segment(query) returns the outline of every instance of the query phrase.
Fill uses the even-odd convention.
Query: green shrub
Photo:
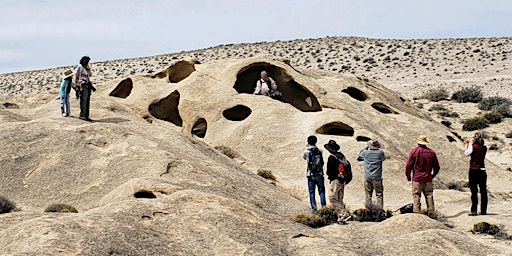
[[[483,95],[481,88],[476,86],[472,86],[470,87],[466,87],[452,94],[451,99],[460,103],[472,102],[475,103],[482,101]]]
[[[505,135],[506,138],[512,138],[512,131],[511,131],[507,133]]]
[[[503,231],[503,228],[496,225],[485,222],[480,222],[475,224],[474,223],[473,229],[470,231],[474,234],[476,233],[493,235],[495,238],[502,239],[512,239],[512,235],[510,235],[507,233]]]
[[[491,112],[486,113],[483,117],[489,121],[489,123],[493,124],[500,123],[502,120],[502,116],[499,112],[495,111],[491,111]]]
[[[384,210],[380,207],[372,203],[371,205],[367,206],[365,207],[367,208],[361,208],[353,212],[354,220],[362,222],[380,222],[384,220],[393,216],[393,212],[390,210]]]
[[[488,120],[482,117],[475,117],[473,118],[464,120],[462,129],[465,131],[470,131],[479,130],[488,127]]]
[[[0,214],[7,213],[8,213],[16,209],[16,205],[15,203],[11,201],[7,198],[3,196],[0,196]]]
[[[448,110],[441,110],[443,111],[439,111],[438,114],[443,117],[451,117],[455,118],[459,117],[459,114],[456,112],[452,112]]]
[[[266,179],[276,181],[276,177],[273,175],[272,171],[268,170],[263,170],[261,169],[257,171],[257,175],[258,175]]]
[[[432,89],[428,90],[422,97],[431,101],[437,102],[441,100],[447,99],[449,96],[448,92],[445,89],[441,87],[442,88]]]
[[[292,221],[300,223],[308,226],[313,228],[317,228],[336,223],[338,218],[334,208],[335,207],[330,206],[326,207],[319,208],[318,214],[314,214],[307,212],[301,212],[294,214],[291,218]]]
[[[45,212],[65,213],[78,213],[78,211],[75,207],[65,204],[60,203],[56,204],[53,204],[47,207],[44,211]]]
[[[478,105],[479,109],[484,110],[493,110],[499,112],[502,116],[509,117],[511,116],[510,106],[512,102],[510,99],[503,97],[497,96],[493,96],[491,97],[487,97],[480,101]]]

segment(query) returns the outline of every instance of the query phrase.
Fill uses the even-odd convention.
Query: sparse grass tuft
[[[498,112],[493,110],[493,111],[487,113],[483,116],[489,123],[493,124],[500,123],[502,120],[502,115]]]
[[[7,213],[9,213],[16,209],[16,205],[14,202],[3,196],[0,196],[0,214]]]
[[[257,171],[257,175],[258,175],[264,178],[269,180],[276,181],[276,177],[273,175],[272,171],[268,170],[263,170],[261,169]]]
[[[471,102],[476,103],[482,100],[483,96],[483,93],[480,87],[474,86],[470,86],[472,87],[466,87],[460,90],[453,93],[451,97],[451,99],[460,103],[462,103]]]
[[[448,99],[449,95],[447,91],[443,88],[442,87],[435,89],[431,89],[426,92],[422,97],[431,101],[437,102],[441,100]]]
[[[393,212],[390,210],[384,210],[380,207],[375,204],[371,204],[365,208],[361,208],[353,212],[354,220],[356,220],[362,222],[380,222],[384,220],[393,216]]]
[[[510,235],[504,231],[503,232],[503,227],[498,226],[493,224],[490,224],[486,222],[481,222],[474,224],[473,229],[470,231],[474,234],[476,233],[493,235],[495,238],[500,239],[505,239],[512,240],[512,235]]]
[[[485,128],[489,126],[488,121],[488,120],[482,117],[475,117],[473,118],[467,119],[463,121],[463,125],[462,129],[465,131],[470,131],[479,130]]]
[[[290,187],[283,187],[282,190],[284,192],[292,197],[301,201],[304,199],[308,192],[303,188],[299,186],[295,185],[294,185]]]
[[[50,212],[67,213],[78,213],[78,211],[75,207],[65,204],[59,203],[57,204],[53,204],[47,207],[44,211],[45,212]]]
[[[426,210],[422,210],[420,213],[425,215],[432,219],[442,222],[446,222],[447,220],[447,216],[442,213],[436,210],[432,211]]]
[[[239,153],[236,151],[226,146],[217,146],[213,147],[217,150],[218,150],[224,154],[225,155],[232,159],[239,157]]]
[[[292,221],[300,223],[308,226],[313,228],[317,228],[336,223],[337,219],[337,215],[332,205],[327,207],[323,207],[319,209],[318,214],[314,214],[307,212],[303,212],[295,213],[291,218]]]

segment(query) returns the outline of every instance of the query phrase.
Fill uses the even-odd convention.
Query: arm
[[[432,161],[433,172],[432,176],[433,178],[439,173],[440,167],[438,160],[438,159],[435,153],[434,152],[433,163]]]
[[[60,87],[60,91],[59,91],[60,93],[61,98],[63,95],[64,97],[66,93],[65,90],[66,84],[66,80],[62,80]]]
[[[357,161],[363,161],[364,159],[364,154],[365,156],[364,152],[368,149],[367,148],[363,148],[359,153],[358,156]]]
[[[277,90],[277,85],[273,79],[269,77],[271,85],[269,86],[272,88],[268,88],[272,90]]]
[[[255,90],[253,94],[260,94],[261,88],[261,83],[259,79],[256,84],[256,86]]]
[[[464,153],[465,156],[470,156],[472,154],[473,150],[472,144],[466,143],[466,149]]]
[[[414,164],[415,156],[414,157],[415,150],[412,150],[407,160],[405,170],[405,174],[407,178],[408,181],[411,181],[411,172],[413,168]]]
[[[307,148],[303,153],[303,159],[307,160],[309,156],[309,152],[310,152]]]

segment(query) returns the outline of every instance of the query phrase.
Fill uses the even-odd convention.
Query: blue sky
[[[257,1],[241,0],[124,0],[113,1],[105,0],[74,1],[30,0],[7,1],[0,0],[1,11],[0,20],[0,73],[42,69],[76,64],[82,55],[90,55],[92,62],[154,55],[205,48],[222,44],[315,38],[330,36],[357,36],[373,38],[400,39],[491,37],[512,37],[512,1],[506,0],[306,0],[261,0]]]

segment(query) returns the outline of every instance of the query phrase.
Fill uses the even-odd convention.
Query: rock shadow
[[[252,111],[249,107],[242,105],[237,105],[233,107],[223,111],[223,116],[227,119],[231,121],[242,121],[246,119],[252,112]]]
[[[183,123],[182,119],[179,113],[178,104],[179,106],[180,93],[176,90],[166,97],[150,104],[148,110],[154,117],[163,120],[168,121],[176,125],[181,127]]]
[[[194,124],[191,131],[192,134],[200,138],[204,138],[206,134],[207,130],[207,123],[205,119],[203,118],[199,118]]]
[[[359,101],[363,101],[367,100],[368,96],[362,91],[354,87],[349,87],[347,88],[342,90],[342,92],[347,94],[353,98]]]
[[[456,139],[449,135],[446,136],[449,142],[456,142]]]
[[[252,94],[256,86],[256,83],[260,77],[261,71],[265,70],[276,83],[279,91],[283,94],[280,101],[290,104],[299,110],[305,112],[314,112],[322,110],[319,102],[315,95],[306,88],[295,81],[284,69],[268,63],[262,62],[257,62],[241,69],[237,75],[236,81],[233,87],[238,93]]]
[[[326,124],[322,126],[316,130],[316,133],[321,134],[328,135],[345,136],[349,136],[349,137],[354,135],[354,129],[350,126],[344,123],[337,121],[338,122],[333,122]]]
[[[137,198],[156,199],[156,195],[153,192],[145,190],[141,190],[134,193],[134,197]]]
[[[130,94],[133,88],[133,82],[131,78],[127,78],[123,80],[116,86],[116,88],[108,95],[111,96],[121,98],[127,98]]]

